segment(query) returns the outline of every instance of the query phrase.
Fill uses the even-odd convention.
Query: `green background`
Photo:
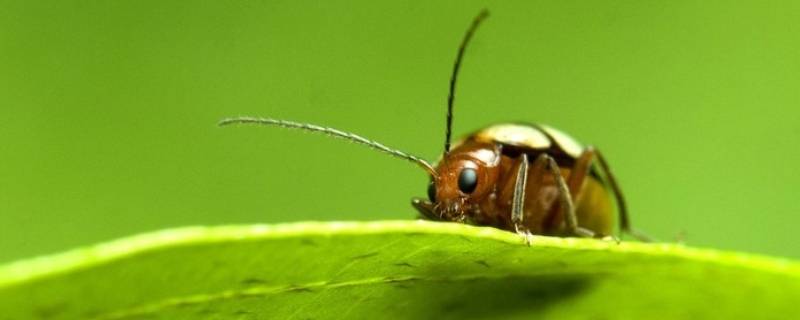
[[[493,12],[468,50],[458,89],[455,130],[458,136],[488,124],[505,121],[530,121],[548,123],[604,150],[628,196],[634,225],[666,241],[684,233],[688,244],[800,258],[795,231],[800,220],[797,185],[800,129],[800,1],[658,1],[414,2],[183,1],[1,1],[0,12],[0,262],[47,253],[145,231],[185,225],[327,220],[411,219],[414,215],[408,199],[425,195],[427,176],[416,167],[359,146],[315,135],[270,128],[216,128],[215,123],[223,117],[241,115],[271,116],[343,128],[433,160],[441,153],[448,79],[459,40],[473,16],[484,6]]]

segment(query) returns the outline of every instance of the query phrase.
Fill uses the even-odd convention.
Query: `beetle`
[[[516,232],[524,236],[530,245],[531,234],[604,238],[613,236],[613,215],[612,202],[616,202],[620,231],[647,242],[648,237],[632,228],[622,192],[604,156],[597,148],[582,145],[568,135],[547,125],[524,123],[504,123],[492,125],[474,132],[451,146],[451,133],[456,82],[464,53],[475,31],[489,13],[484,9],[475,17],[461,41],[451,75],[448,97],[444,151],[440,160],[434,165],[421,158],[352,133],[318,125],[270,118],[244,117],[227,118],[219,122],[220,126],[235,124],[252,124],[284,127],[322,133],[351,141],[417,164],[429,174],[428,199],[412,198],[412,205],[424,219],[459,222],[492,227]]]

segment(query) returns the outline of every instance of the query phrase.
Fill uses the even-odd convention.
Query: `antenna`
[[[447,155],[450,149],[452,121],[452,114],[455,95],[455,90],[456,82],[462,59],[466,48],[475,31],[482,21],[489,16],[488,10],[483,9],[473,20],[469,28],[463,38],[458,51],[450,81],[447,110],[446,129],[446,134],[444,150],[444,155]]]
[[[386,153],[392,156],[407,160],[417,164],[433,176],[437,176],[436,172],[432,165],[423,159],[413,155],[394,149],[388,147],[380,143],[373,141],[352,133],[341,131],[337,129],[305,123],[301,123],[285,120],[267,118],[245,117],[222,119],[217,125],[224,126],[235,124],[252,124],[270,126],[276,126],[294,129],[300,129],[313,132],[320,132],[334,137],[348,140],[360,144],[365,145],[376,150]]]

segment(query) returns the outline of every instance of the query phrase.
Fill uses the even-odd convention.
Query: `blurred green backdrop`
[[[269,116],[323,124],[349,130],[433,160],[441,151],[448,80],[458,43],[472,17],[485,6],[492,12],[467,54],[458,89],[455,130],[460,135],[494,122],[518,120],[548,123],[604,150],[626,191],[635,225],[666,241],[684,232],[688,244],[800,257],[795,228],[800,220],[798,193],[800,118],[800,1],[553,1],[453,2],[399,1],[393,3],[304,1],[12,1],[0,3],[0,263],[151,230],[185,225],[327,220],[412,219],[409,197],[425,195],[427,176],[416,167],[356,145],[296,131],[254,127],[216,128],[215,123],[222,117],[240,115]]]

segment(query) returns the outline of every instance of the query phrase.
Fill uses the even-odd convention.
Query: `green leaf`
[[[648,244],[567,238],[535,237],[530,247],[518,235],[496,229],[420,221],[305,223],[292,224],[182,228],[136,236],[79,250],[0,266],[0,319],[238,319],[411,318],[415,319],[510,318],[605,319],[668,318],[691,319],[724,318],[785,318],[793,315],[800,300],[800,264],[782,259],[690,248],[672,244]]]

